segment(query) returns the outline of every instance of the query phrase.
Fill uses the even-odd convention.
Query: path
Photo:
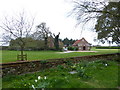
[[[65,51],[63,52],[57,52],[60,53],[67,53],[78,52],[99,52],[97,51]]]

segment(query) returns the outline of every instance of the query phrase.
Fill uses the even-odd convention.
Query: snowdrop
[[[37,82],[37,80],[34,81]]]
[[[35,90],[34,84],[33,86],[32,84],[32,88]]]
[[[34,83],[36,84],[31,84],[30,87],[31,85],[33,89],[36,90],[36,88],[42,88],[42,90],[45,90],[43,89],[49,85],[49,82],[46,81],[47,77],[46,76],[40,77],[42,76],[38,76],[37,79],[33,80],[36,81]]]
[[[105,64],[105,66],[108,66],[108,64]]]
[[[45,81],[46,80],[46,76],[44,76]]]
[[[38,76],[38,80],[40,80],[40,78],[42,77]]]

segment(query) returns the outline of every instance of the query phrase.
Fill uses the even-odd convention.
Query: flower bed
[[[114,88],[118,87],[118,62],[117,62],[113,60],[99,59],[96,61],[90,61],[86,60],[78,62],[79,63],[74,63],[70,62],[70,61],[61,65],[59,65],[56,67],[44,70],[39,71],[41,72],[37,72],[21,75],[8,75],[4,77],[3,78],[3,88],[21,88],[19,89],[31,88],[35,90],[37,88]],[[69,73],[71,72],[76,72],[74,73]]]

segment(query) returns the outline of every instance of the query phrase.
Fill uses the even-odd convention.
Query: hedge
[[[68,50],[75,51],[79,50],[78,49],[78,47],[68,47]]]
[[[118,46],[100,46],[96,47],[96,49],[120,49],[120,47]]]

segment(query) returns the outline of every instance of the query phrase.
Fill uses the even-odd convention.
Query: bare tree
[[[73,0],[74,6],[72,12],[70,15],[74,15],[77,21],[78,21],[77,25],[81,24],[82,23],[84,27],[86,24],[87,23],[92,20],[92,21],[94,20],[95,21],[94,26],[96,28],[92,28],[94,31],[98,33],[98,38],[97,36],[98,41],[103,42],[101,43],[105,43],[105,41],[108,41],[110,44],[110,41],[107,39],[110,37],[112,38],[111,43],[116,42],[114,43],[119,44],[120,42],[119,43],[120,23],[119,25],[120,21],[120,1],[118,0],[118,2],[105,2],[106,0],[99,1],[91,0],[75,0],[74,2]],[[116,35],[117,33],[117,37]]]
[[[59,31],[58,35],[53,34],[55,39],[54,38],[54,43],[56,50],[59,50],[59,37],[60,33]]]
[[[95,19],[103,13],[103,11],[104,7],[108,4],[107,3],[103,1],[104,2],[96,1],[97,2],[90,0],[92,1],[88,0],[76,0],[72,2],[74,3],[74,5],[73,9],[70,15],[74,15],[77,21],[78,21],[77,25],[79,25],[81,23],[85,24],[84,25],[89,21]]]
[[[34,22],[34,18],[30,19],[26,18],[28,17],[26,16],[24,11],[17,16],[19,17],[15,16],[10,18],[6,17],[5,18],[4,23],[3,21],[1,26],[0,24],[0,27],[4,30],[3,39],[5,42],[9,42],[13,39],[17,39],[20,41],[17,43],[20,47],[21,55],[21,60],[24,60],[23,55],[25,54],[23,53],[26,42],[25,43],[24,38],[28,37],[32,29]]]
[[[36,37],[41,38],[43,38],[44,42],[44,49],[46,50],[48,46],[48,37],[52,35],[51,30],[50,32],[49,27],[46,27],[46,23],[42,22],[41,24],[37,25],[36,29],[37,27],[37,32],[35,33],[40,34]]]

